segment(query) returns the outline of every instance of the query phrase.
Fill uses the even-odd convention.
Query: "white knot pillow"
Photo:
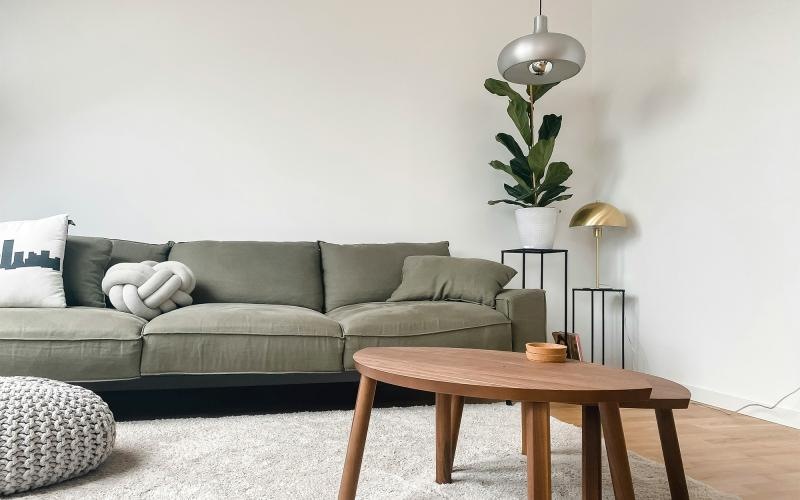
[[[193,273],[185,264],[175,261],[159,262],[145,261],[140,263],[119,263],[108,269],[102,281],[102,289],[117,310],[130,313],[148,320],[152,319],[161,314],[192,303],[191,293],[196,283]]]

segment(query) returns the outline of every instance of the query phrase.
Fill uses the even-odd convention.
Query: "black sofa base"
[[[92,382],[74,382],[74,384],[84,387],[96,392],[140,390],[163,390],[259,386],[351,382],[357,382],[361,375],[356,371],[346,371],[344,372],[258,374],[171,375],[144,376],[135,379]]]

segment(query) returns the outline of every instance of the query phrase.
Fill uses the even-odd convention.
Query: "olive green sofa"
[[[83,238],[99,248],[110,240],[107,260],[97,273],[77,262],[70,266],[70,245],[76,246],[75,240],[68,241],[64,272],[68,298],[77,294],[75,280],[98,280],[106,268],[118,262],[177,260],[190,266],[197,278],[193,305],[170,312],[149,321],[106,307],[73,306],[62,309],[0,309],[0,375],[39,376],[77,383],[101,390],[150,389],[345,381],[356,379],[352,354],[367,346],[441,346],[523,351],[525,342],[545,340],[545,296],[543,290],[506,290],[497,295],[495,308],[464,302],[385,302],[401,281],[403,260],[409,255],[449,255],[449,243],[340,245],[321,242],[267,242],[201,241],[155,245],[127,241]]]

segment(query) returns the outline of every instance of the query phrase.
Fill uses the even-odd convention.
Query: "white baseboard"
[[[691,400],[731,411],[733,411],[745,405],[757,402],[699,387],[686,385],[692,394]],[[774,409],[770,410],[758,407],[751,407],[746,409],[742,410],[742,414],[798,429],[800,429],[800,411],[791,409],[778,407]]]

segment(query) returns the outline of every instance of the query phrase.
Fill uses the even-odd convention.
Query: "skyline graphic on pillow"
[[[61,257],[50,257],[50,250],[40,250],[39,253],[32,251],[14,251],[15,239],[3,240],[2,251],[0,254],[0,269],[4,269],[8,270],[26,267],[37,267],[48,268],[57,271],[61,271]],[[25,254],[28,255],[26,259]]]

